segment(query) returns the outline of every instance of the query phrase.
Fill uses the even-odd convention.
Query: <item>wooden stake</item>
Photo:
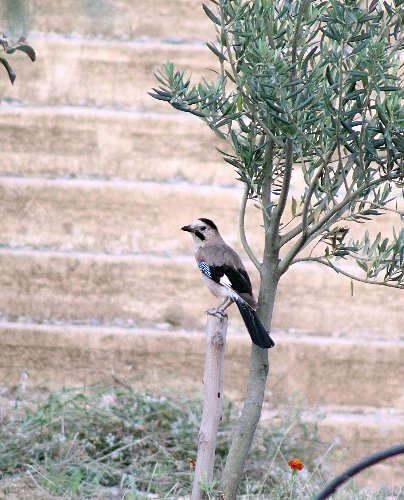
[[[218,429],[222,416],[223,388],[224,359],[225,345],[227,329],[227,315],[218,313],[212,313],[208,311],[207,316],[206,346],[204,376],[203,379],[204,391],[203,410],[198,442],[198,449],[192,489],[191,500],[201,500],[206,497],[201,489],[201,484],[208,485],[212,483]]]

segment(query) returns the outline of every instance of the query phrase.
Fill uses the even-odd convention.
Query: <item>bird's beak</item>
[[[190,225],[185,225],[187,226],[183,226],[181,229],[181,230],[189,232],[193,232],[193,231]]]

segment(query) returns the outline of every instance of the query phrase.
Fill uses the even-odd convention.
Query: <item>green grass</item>
[[[126,389],[93,387],[85,389],[70,389],[50,394],[42,403],[20,402],[0,420],[0,469],[2,476],[2,493],[7,494],[19,481],[55,498],[97,498],[133,500],[143,498],[177,498],[189,494],[192,477],[189,460],[195,457],[201,402],[184,398],[160,396]],[[318,441],[316,427],[303,424],[299,411],[288,411],[274,417],[271,428],[259,427],[243,479],[240,492],[249,498],[288,499],[311,498],[325,482],[324,471],[316,465],[323,461],[325,449]],[[219,434],[216,467],[216,479],[220,478],[220,471],[226,456],[237,413],[228,401]],[[293,475],[286,462],[297,455],[305,464],[305,469]],[[374,499],[388,496],[368,496],[366,492],[347,491],[338,498]]]

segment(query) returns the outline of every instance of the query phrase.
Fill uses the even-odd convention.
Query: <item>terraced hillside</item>
[[[146,384],[158,380],[200,391],[204,342],[205,309],[212,305],[212,298],[202,285],[193,261],[191,241],[179,228],[200,215],[216,220],[227,241],[242,253],[236,228],[241,190],[230,167],[222,162],[216,150],[217,139],[195,118],[176,113],[146,94],[154,84],[153,71],[168,58],[191,71],[195,78],[210,74],[208,68],[215,64],[203,42],[213,37],[198,0],[100,1],[95,11],[89,2],[36,0],[29,39],[39,55],[34,65],[15,55],[14,65],[18,76],[13,88],[2,74],[1,85],[0,129],[2,140],[0,155],[0,264],[1,282],[0,305],[0,374],[11,385],[28,376],[28,382],[52,387],[113,377],[126,377]],[[291,269],[281,282],[272,335],[278,344],[271,354],[268,409],[292,401],[306,408],[307,419],[326,413],[320,428],[324,439],[348,448],[348,461],[359,454],[401,441],[404,431],[404,327],[402,291],[356,285],[352,297],[349,281],[321,267],[301,264]],[[238,399],[243,395],[249,358],[249,340],[234,309],[231,313],[227,351],[227,394]],[[260,218],[256,208],[249,207],[247,231],[251,244],[259,251],[261,243]],[[400,468],[389,464],[380,466],[372,479],[389,484],[400,479]],[[374,229],[387,231],[401,222],[390,215],[376,221]],[[298,180],[291,189],[300,190]]]

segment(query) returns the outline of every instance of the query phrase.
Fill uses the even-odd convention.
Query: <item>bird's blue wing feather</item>
[[[198,263],[198,266],[201,272],[206,276],[211,279],[213,279],[213,276],[211,266],[204,261],[200,261],[196,263]]]
[[[199,268],[203,275],[218,283],[231,288],[238,293],[245,293],[252,294],[251,285],[248,275],[244,269],[237,269],[226,265],[218,266],[209,265],[206,261],[197,261]]]

